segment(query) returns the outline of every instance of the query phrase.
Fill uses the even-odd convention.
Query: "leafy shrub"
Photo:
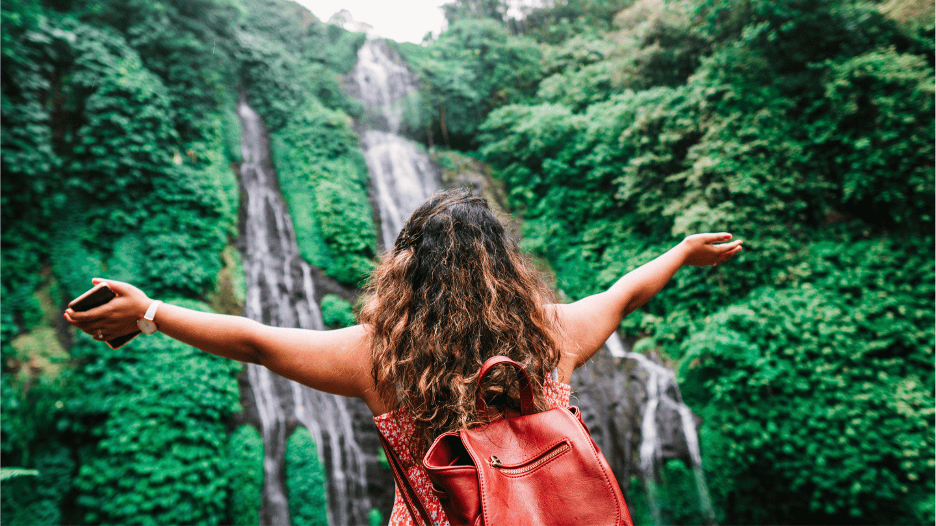
[[[313,100],[294,116],[283,130],[273,135],[271,143],[280,184],[296,230],[300,253],[306,261],[325,270],[327,274],[348,285],[356,286],[372,270],[376,243],[376,236],[372,210],[367,196],[369,179],[366,163],[350,127],[350,119],[342,113],[324,108],[321,104]]]
[[[230,519],[230,524],[237,526],[251,526],[260,524],[259,514],[262,503],[262,495],[264,476],[264,446],[260,434],[254,427],[245,424],[234,431],[228,439],[228,456],[231,465],[230,474],[230,490],[228,500],[228,507]]]
[[[718,311],[684,344],[685,356],[680,372],[684,395],[704,419],[705,458],[717,460],[709,472],[724,507],[741,522],[758,522],[782,515],[792,522],[821,520],[869,523],[930,523],[933,518],[925,503],[933,491],[931,474],[934,466],[932,370],[933,340],[931,303],[933,274],[932,255],[921,257],[894,241],[863,241],[843,250],[843,246],[820,242],[813,246],[812,274],[795,289],[764,288],[752,293],[746,300]],[[771,505],[755,498],[769,490],[778,495]]]
[[[332,179],[323,181],[319,184],[316,196],[316,209],[320,221],[323,238],[333,256],[333,265],[326,268],[326,272],[341,282],[356,286],[360,285],[374,267],[375,231],[371,208],[364,189],[360,187],[354,187]]]
[[[333,294],[327,294],[322,299],[320,305],[324,324],[329,327],[346,327],[354,325],[356,322],[351,303]]]
[[[820,151],[832,178],[840,189],[842,201],[848,211],[871,222],[881,222],[889,226],[902,225],[929,230],[933,219],[933,175],[934,141],[933,98],[934,88],[933,69],[924,57],[887,48],[852,57],[830,60],[820,65],[826,72],[824,80],[826,95],[820,107],[822,111],[811,127],[812,147]]]
[[[415,45],[396,46],[420,77],[424,113],[421,121],[430,127],[428,141],[432,144],[432,134],[440,134],[446,146],[466,149],[475,145],[474,138],[480,124],[492,109],[511,103],[535,91],[535,82],[540,73],[539,50],[533,41],[525,38],[511,38],[506,28],[491,19],[468,19],[455,21],[425,52]]]
[[[76,381],[84,393],[70,401],[71,413],[80,419],[79,433],[83,430],[101,439],[85,456],[75,483],[78,504],[84,511],[84,521],[91,522],[162,524],[219,523],[226,507],[228,486],[226,421],[239,407],[239,391],[236,376],[241,367],[239,363],[209,355],[164,336],[151,337],[139,337],[121,349],[114,350],[82,336],[75,352],[86,363],[77,373]],[[188,308],[205,309],[203,305],[188,301],[172,301]]]
[[[307,429],[300,427],[293,432],[286,444],[286,485],[291,521],[296,524],[315,526],[327,526],[327,511],[328,507],[324,468],[319,458],[315,443]]]

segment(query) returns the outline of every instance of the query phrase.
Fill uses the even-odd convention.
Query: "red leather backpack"
[[[491,369],[500,365],[510,365],[519,370],[521,415],[508,417],[471,429],[445,433],[437,437],[425,456],[422,463],[451,525],[600,525],[633,526],[628,509],[616,480],[606,460],[593,442],[577,407],[561,408],[535,413],[529,377],[519,364],[502,355],[486,360],[479,377],[478,413],[484,415],[486,408],[480,394],[480,384]],[[405,476],[391,447],[383,442],[402,496],[415,522],[418,515],[427,526],[432,523]]]

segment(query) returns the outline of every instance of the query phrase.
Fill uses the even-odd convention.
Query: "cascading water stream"
[[[404,115],[412,96],[418,89],[418,78],[408,70],[402,58],[383,41],[368,39],[359,51],[357,64],[345,80],[349,93],[363,103],[365,111],[361,123],[361,143],[371,176],[373,190],[381,224],[381,240],[384,247],[390,247],[410,214],[424,201],[440,189],[439,175],[430,158],[416,143],[401,136]]]
[[[706,524],[715,524],[715,517],[711,499],[704,476],[695,421],[691,410],[684,404],[673,372],[665,367],[653,362],[642,354],[626,351],[617,332],[613,332],[605,344],[613,357],[634,361],[636,365],[646,376],[646,399],[640,420],[641,440],[639,451],[639,466],[646,489],[648,503],[654,524],[663,524],[658,494],[657,481],[663,458],[663,443],[659,431],[660,426],[658,413],[663,405],[673,409],[679,414],[677,421],[688,451],[687,460],[692,467],[698,492],[701,517]]]
[[[265,450],[263,499],[261,509],[261,524],[284,526],[291,524],[284,484],[284,458],[286,439],[298,425],[307,429],[316,443],[318,454],[326,469],[329,501],[328,522],[333,525],[366,524],[371,506],[367,490],[364,455],[356,440],[347,399],[313,390],[278,376],[260,365],[248,364],[248,380],[258,413]],[[240,243],[243,254],[247,285],[246,317],[273,326],[320,330],[324,328],[317,302],[311,268],[299,256],[293,226],[280,192],[270,156],[269,139],[261,118],[250,108],[242,94],[237,109],[242,127],[242,163],[238,172],[244,197],[245,222]]]

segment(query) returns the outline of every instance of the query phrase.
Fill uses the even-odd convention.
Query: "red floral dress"
[[[414,432],[414,425],[411,417],[405,407],[374,417],[375,424],[397,454],[410,483],[433,522],[436,526],[449,526],[442,508],[437,498],[430,492],[430,482],[425,471],[412,460],[407,448],[408,439]],[[552,407],[568,407],[571,387],[558,381],[548,378],[545,383],[544,390],[545,398]],[[414,522],[400,494],[400,487],[395,488],[395,500],[389,523],[390,526],[413,526]]]

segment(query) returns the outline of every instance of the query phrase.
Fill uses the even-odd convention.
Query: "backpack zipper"
[[[566,441],[542,457],[529,464],[517,467],[505,467],[502,461],[497,457],[492,455],[490,461],[490,466],[507,475],[517,475],[526,473],[535,469],[571,448],[571,447]]]

